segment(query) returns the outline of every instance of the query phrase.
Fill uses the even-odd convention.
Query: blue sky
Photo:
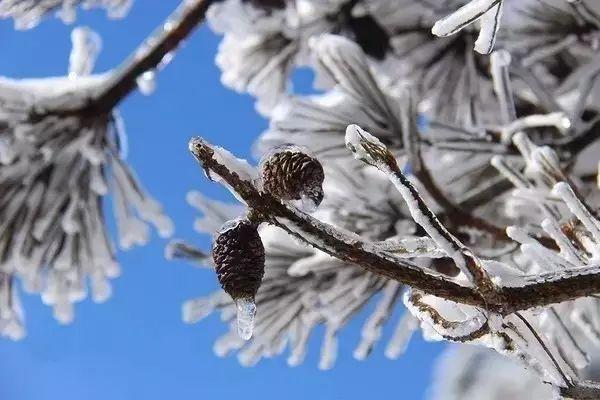
[[[358,340],[364,315],[358,317],[341,336],[338,363],[332,371],[320,372],[317,367],[321,331],[314,337],[305,364],[290,369],[283,358],[263,361],[255,368],[242,368],[234,357],[220,359],[212,354],[212,342],[226,329],[216,316],[191,327],[180,320],[180,304],[187,299],[207,294],[217,286],[213,274],[179,262],[167,262],[163,256],[164,241],[155,237],[148,246],[117,254],[124,274],[113,282],[114,294],[108,304],[96,305],[89,300],[77,305],[75,324],[61,327],[53,320],[50,309],[42,304],[38,296],[23,296],[29,333],[23,341],[16,343],[0,340],[0,400],[99,400],[160,399],[195,400],[244,398],[251,399],[362,399],[383,396],[395,399],[424,399],[433,361],[443,346],[424,342],[415,336],[406,355],[398,361],[387,360],[380,345],[364,363],[354,360],[351,353]],[[161,201],[176,224],[176,236],[206,247],[209,239],[191,230],[195,211],[185,203],[185,194],[193,188],[218,199],[228,199],[229,195],[220,187],[207,181],[187,151],[187,141],[192,136],[201,135],[247,158],[252,141],[268,124],[255,113],[252,100],[222,87],[214,58],[219,39],[203,26],[186,44],[169,67],[159,75],[157,92],[151,97],[133,94],[120,107],[126,123],[130,147],[129,159],[148,191]],[[0,21],[0,75],[12,77],[39,77],[65,74],[70,46],[70,29],[51,17],[33,31],[15,32],[8,21]],[[94,28],[104,38],[104,46],[97,65],[98,72],[114,67],[132,51],[148,33],[166,17],[175,1],[138,1],[127,19],[108,22],[102,12],[81,13],[77,22]],[[310,74],[303,73],[296,77],[297,88],[306,90],[310,84]],[[391,334],[388,326],[384,340]]]

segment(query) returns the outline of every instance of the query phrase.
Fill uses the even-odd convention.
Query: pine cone
[[[234,299],[249,298],[253,299],[260,286],[264,274],[265,256],[265,251],[256,225],[245,219],[240,219],[227,222],[220,230],[213,244],[212,253],[218,279],[223,289]]]
[[[262,162],[261,173],[263,185],[263,190],[282,200],[300,200],[304,197],[309,198],[317,207],[323,199],[323,191],[322,186],[324,179],[324,172],[321,163],[316,159],[295,148],[273,152]]]

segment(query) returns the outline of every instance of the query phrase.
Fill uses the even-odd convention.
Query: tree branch
[[[441,275],[417,267],[409,262],[381,249],[357,236],[341,232],[335,228],[299,211],[295,208],[282,203],[270,194],[261,192],[248,180],[244,180],[237,171],[232,171],[215,156],[215,148],[201,138],[195,138],[190,141],[190,150],[206,171],[217,176],[241,197],[246,204],[264,221],[279,227],[308,244],[317,248],[341,260],[355,264],[369,271],[418,289],[426,293],[460,303],[479,307],[486,310],[506,315],[519,311],[577,299],[600,293],[600,276],[597,272],[597,267],[589,267],[554,277],[538,276],[526,277],[522,286],[495,287],[496,293],[491,297],[486,297],[475,288],[462,285]]]
[[[441,297],[445,297],[465,304],[484,305],[483,298],[471,287],[463,286],[432,271],[426,272],[408,261],[383,250],[376,250],[377,246],[367,242],[359,237],[341,232],[332,226],[324,223],[307,214],[301,212],[291,206],[285,205],[269,193],[261,192],[250,181],[242,179],[236,171],[232,171],[215,157],[215,149],[201,138],[195,138],[190,141],[190,150],[205,170],[211,175],[217,175],[243,199],[255,215],[259,214],[262,220],[277,226],[312,246],[342,260],[359,265],[372,272],[420,289],[427,293],[440,293]]]
[[[137,87],[136,79],[145,72],[157,68],[169,54],[177,48],[195,29],[204,20],[206,12],[214,0],[184,0],[168,18],[162,26],[149,37],[117,71],[107,84],[107,88],[97,97],[93,100],[94,106],[109,112],[115,106]]]
[[[106,81],[90,89],[89,94],[73,100],[73,93],[68,93],[48,103],[38,104],[31,114],[31,120],[49,114],[66,116],[71,115],[96,115],[109,113],[137,87],[137,80],[143,73],[157,69],[168,60],[169,55],[186,39],[205,18],[206,12],[214,0],[183,0],[177,8],[156,31],[151,34],[129,57],[125,62],[109,75]]]

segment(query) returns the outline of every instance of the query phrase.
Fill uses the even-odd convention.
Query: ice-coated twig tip
[[[398,166],[394,157],[383,143],[377,138],[361,128],[358,125],[352,124],[347,126],[345,138],[346,147],[353,153],[354,158],[372,166],[379,168],[383,166],[387,166],[393,170],[397,170]]]
[[[191,138],[188,144],[189,151],[193,154],[197,156],[201,154],[208,149],[209,149],[208,143],[201,137],[196,137]]]

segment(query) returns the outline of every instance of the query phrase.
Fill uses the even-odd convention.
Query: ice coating
[[[230,151],[218,146],[213,146],[213,157],[215,161],[229,168],[228,169],[237,173],[241,179],[251,182],[257,177],[257,168],[249,164],[246,160],[235,157]],[[222,184],[244,205],[244,201],[239,194],[228,185],[221,177],[216,174],[211,174],[206,171],[208,178]],[[190,141],[188,147],[193,154],[195,146],[204,144],[202,138],[192,138]]]
[[[497,50],[492,53],[490,57],[491,70],[494,91],[499,100],[502,114],[503,123],[509,123],[516,119],[516,111],[514,103],[512,87],[509,75],[509,68],[511,61],[511,57],[509,52],[505,50]],[[505,142],[507,139],[503,137]]]
[[[395,304],[395,301],[400,297],[401,289],[401,285],[396,282],[391,281],[386,284],[383,291],[383,295],[375,310],[371,315],[365,324],[361,334],[363,338],[354,352],[354,357],[359,360],[364,360],[370,353],[382,334],[383,325],[390,316],[390,311]]]
[[[235,299],[236,311],[237,330],[240,337],[245,340],[250,340],[253,334],[254,328],[254,323],[256,312],[256,305],[254,299],[249,298],[245,297],[240,297],[242,298]]]
[[[332,368],[334,364],[337,357],[338,351],[338,345],[337,330],[334,325],[331,325],[326,328],[324,339],[321,348],[321,353],[318,367],[321,370],[328,370]]]
[[[291,205],[292,204],[299,209],[307,213],[311,213],[315,212],[318,208],[319,205],[317,203],[314,199],[305,194],[301,194],[301,199],[299,200],[295,200],[291,201]]]
[[[376,157],[381,155],[380,153],[374,152],[368,147],[374,148],[383,152],[387,152],[387,148],[379,139],[361,128],[358,125],[352,124],[347,126],[345,138],[346,147],[353,153],[354,158],[373,166],[377,166],[381,165],[383,161],[381,157]]]
[[[475,46],[475,50],[482,54],[487,54],[492,51],[499,26],[499,22],[502,12],[503,0],[471,0],[466,4],[447,16],[437,21],[432,27],[431,32],[437,36],[448,36],[454,34],[479,20],[480,30]]]

